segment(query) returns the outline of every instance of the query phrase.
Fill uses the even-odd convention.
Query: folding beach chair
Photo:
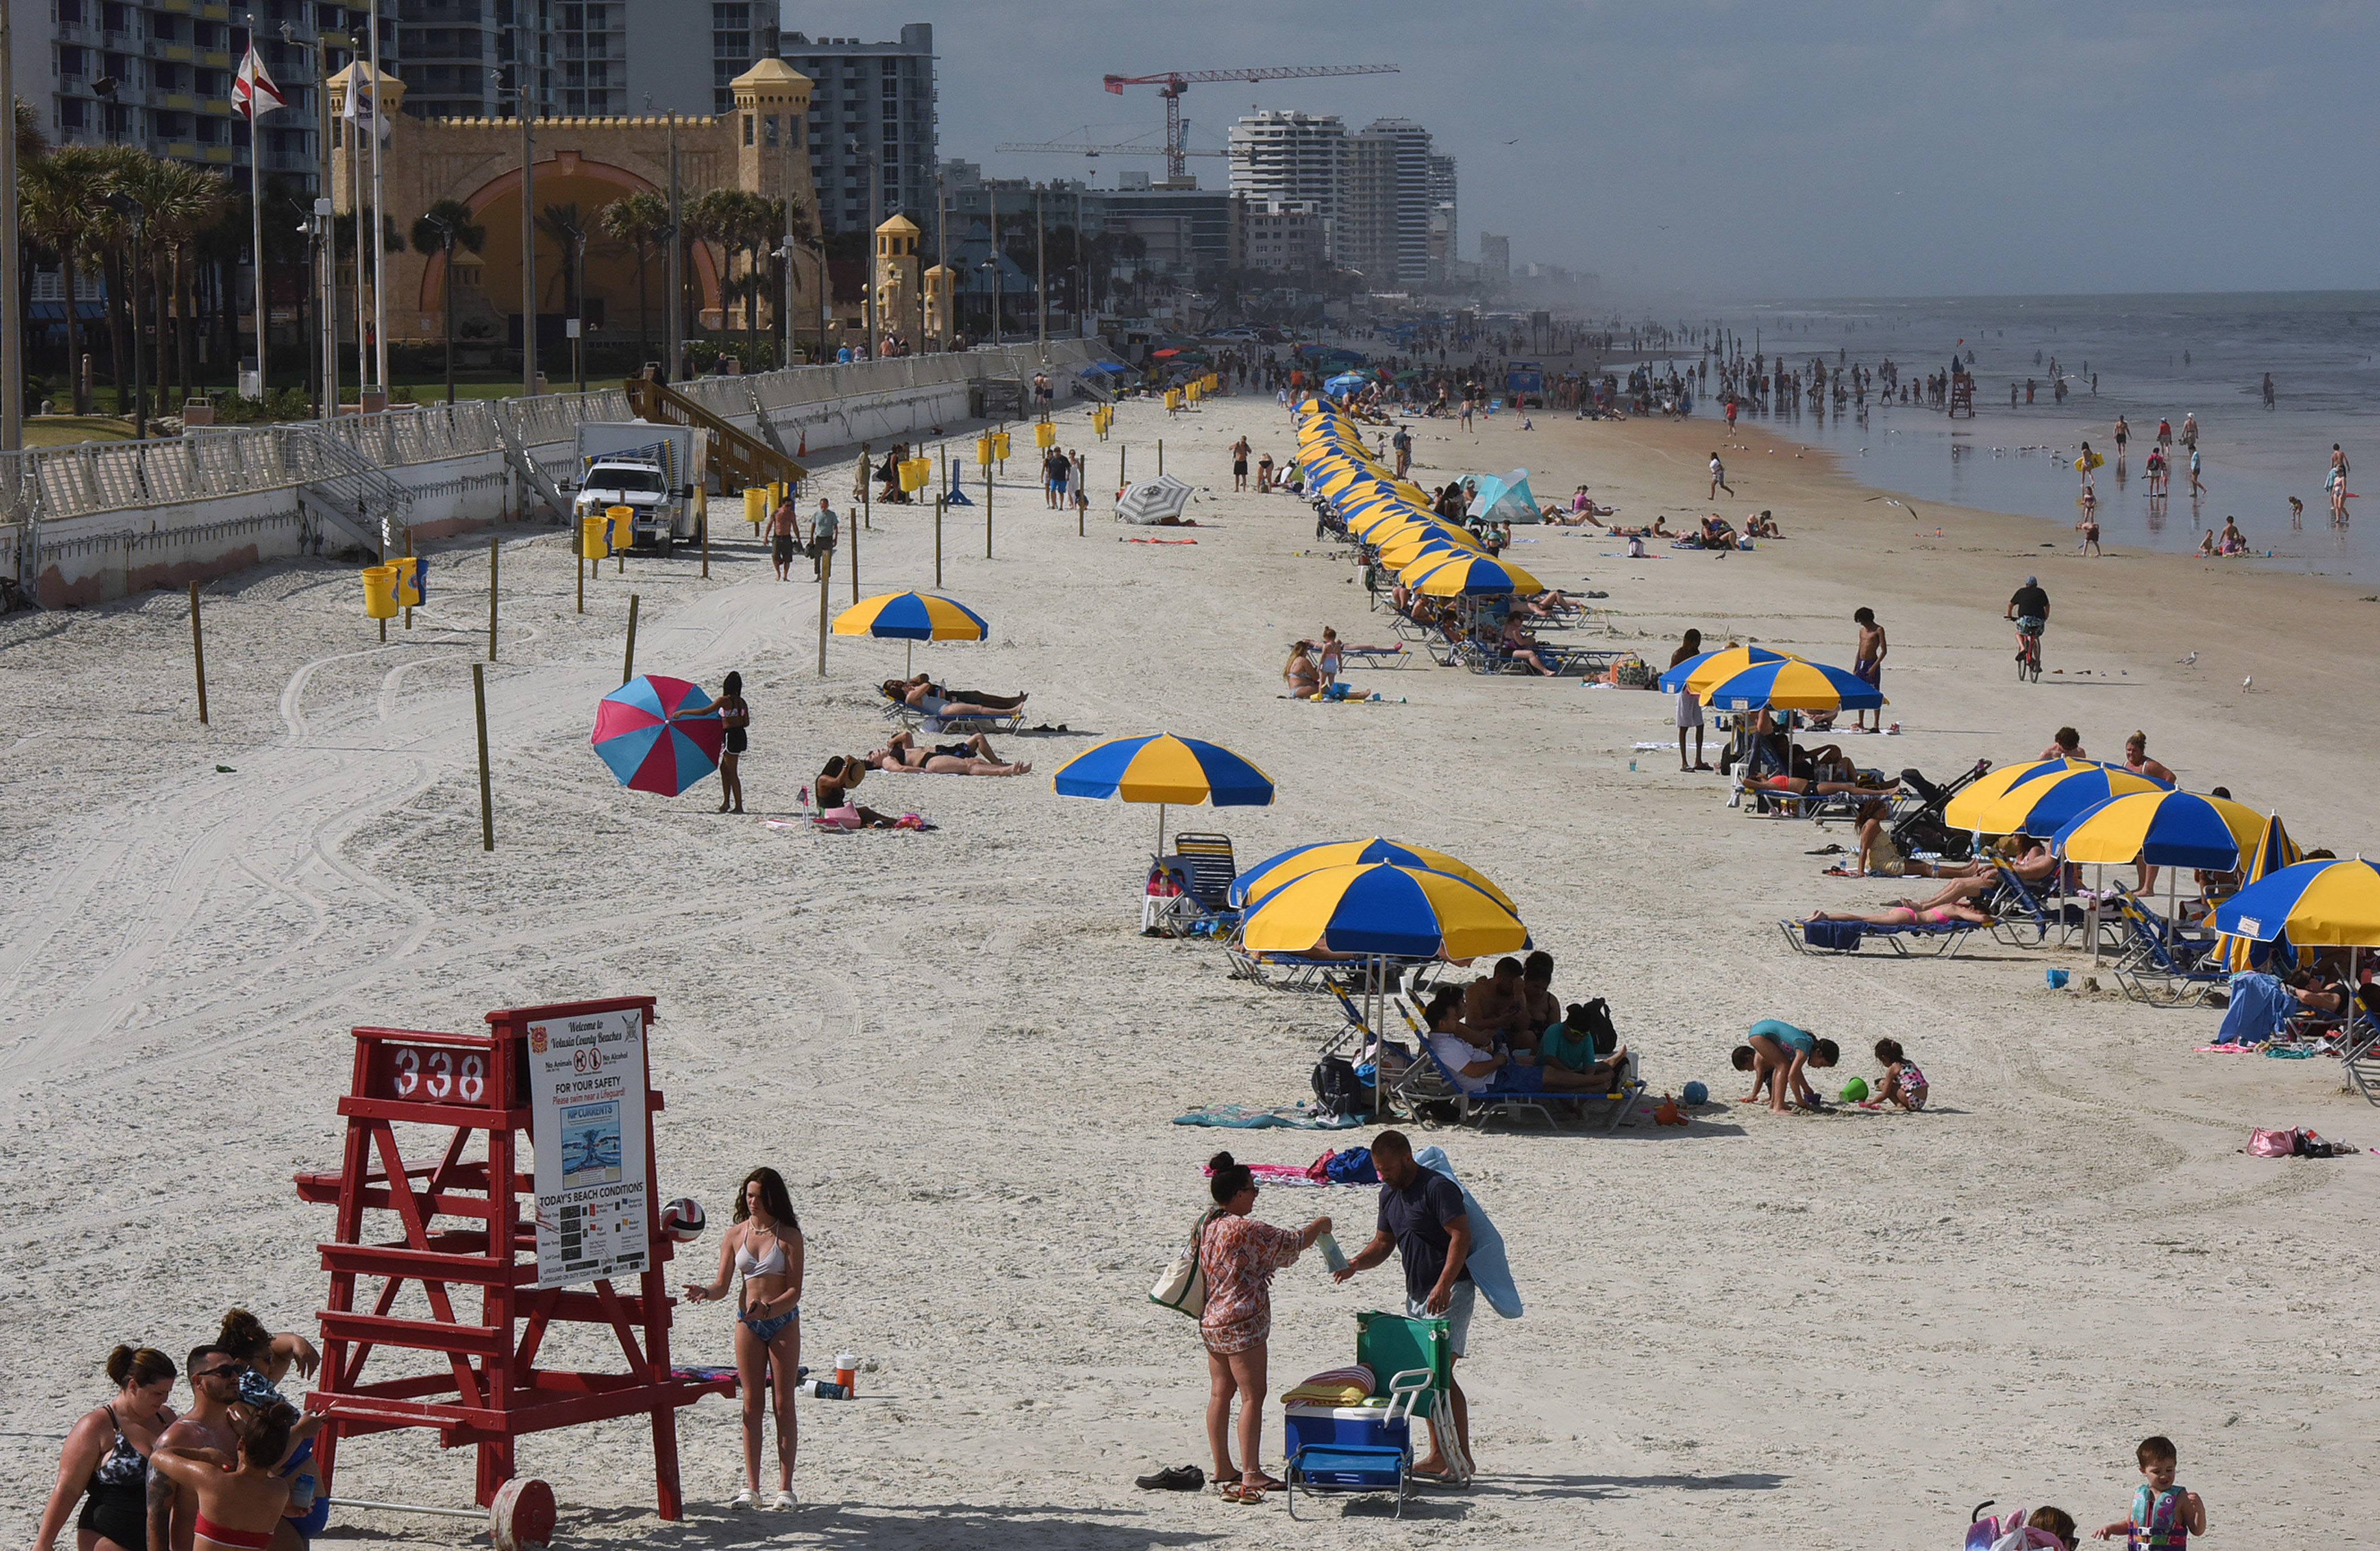
[[[1446,1104],[1455,1110],[1456,1123],[1485,1122],[1492,1117],[1534,1111],[1550,1131],[1561,1129],[1550,1107],[1556,1097],[1540,1094],[1470,1094],[1463,1090],[1424,1037],[1421,1051],[1411,1067],[1397,1078],[1390,1092],[1410,1109],[1423,1103]]]
[[[2114,899],[2119,923],[2128,938],[2128,946],[2112,965],[2116,979],[2129,998],[2153,1006],[2176,1007],[2202,1002],[2222,986],[2229,974],[2216,950],[2220,939],[2175,929],[2129,891],[2119,891]]]
[[[1228,891],[1237,876],[1232,842],[1225,835],[1184,832],[1173,836],[1173,854],[1152,858],[1154,866],[1172,876],[1184,891],[1164,901],[1155,912],[1153,926],[1175,937],[1227,934],[1239,916],[1228,903]]]

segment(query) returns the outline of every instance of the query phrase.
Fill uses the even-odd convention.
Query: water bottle
[[[847,1399],[848,1395],[844,1387],[829,1380],[807,1379],[795,1387],[798,1394],[818,1399]]]
[[[1329,1268],[1334,1275],[1348,1268],[1349,1261],[1338,1245],[1331,1232],[1326,1230],[1316,1239],[1316,1245],[1320,1251]]]
[[[1629,769],[1631,773],[1635,773],[1637,769],[1637,760],[1632,757],[1629,763]]]

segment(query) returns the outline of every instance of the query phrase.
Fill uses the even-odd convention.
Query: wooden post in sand
[[[209,721],[204,667],[199,583],[192,581],[188,588],[199,720],[203,726]]]
[[[831,548],[823,551],[820,558],[819,582],[818,649],[818,671],[820,677],[825,677],[827,671],[826,659],[830,600],[829,589],[833,551]]]
[[[702,578],[707,579],[709,575],[709,559],[707,501],[700,517],[701,567],[700,575]]]
[[[472,666],[476,713],[483,851],[492,852],[493,847],[492,794],[483,665],[475,662]]]
[[[946,494],[937,496],[935,503],[935,584],[938,589],[943,585],[942,575],[942,526],[946,506]]]
[[[853,542],[851,546],[853,558],[851,576],[852,600],[855,605],[859,602],[859,582],[857,560],[858,538],[858,530],[852,530]]]
[[[1162,478],[1163,468],[1163,453],[1162,439],[1159,438],[1156,444],[1156,471],[1159,477]]]
[[[489,630],[488,660],[492,663],[497,660],[498,643],[498,589],[500,550],[501,539],[491,539],[491,572],[489,592]]]
[[[623,685],[626,684],[634,677],[633,665],[639,606],[639,595],[632,593],[626,630],[625,653],[624,658]]]
[[[415,554],[413,536],[408,527],[406,539],[407,556],[411,559]],[[404,613],[404,628],[409,631],[412,627],[413,620],[413,608],[407,604]],[[415,573],[417,591],[419,583],[419,573],[418,568]]]
[[[1119,469],[1118,481],[1120,492],[1127,484],[1126,465],[1128,449],[1125,444],[1119,443]]]
[[[990,559],[993,553],[993,479],[990,466],[986,465],[985,472],[986,558]]]
[[[577,576],[577,612],[584,614],[584,584],[588,562],[584,553],[584,531],[582,526],[578,534],[574,536],[573,546]]]

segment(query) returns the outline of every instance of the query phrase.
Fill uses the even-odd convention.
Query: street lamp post
[[[18,174],[14,110],[10,6],[0,5],[0,96],[7,96],[11,114],[5,139],[0,141],[0,451],[16,451],[22,445],[23,384],[18,219]]]
[[[1047,331],[1048,315],[1046,287],[1046,224],[1043,215],[1043,188],[1036,187],[1035,193],[1036,250],[1037,260],[1036,285],[1037,323],[1037,348],[1040,360],[1046,364],[1048,337]]]
[[[317,381],[319,416],[326,420],[335,417],[339,400],[336,331],[335,244],[328,202],[332,179],[330,139],[331,122],[326,87],[330,52],[355,49],[355,40],[347,32],[320,31],[311,42],[298,38],[294,25],[284,21],[279,29],[285,45],[308,51],[310,77],[309,87],[316,106],[317,195],[314,205],[319,230],[318,262],[322,265],[319,290],[323,316],[322,360]],[[255,134],[251,127],[251,155],[254,151]]]
[[[518,10],[523,18],[516,25],[514,68],[515,107],[521,127],[521,216],[523,326],[523,395],[537,394],[538,364],[535,240],[536,236],[530,72],[532,31],[527,18],[527,6]]]

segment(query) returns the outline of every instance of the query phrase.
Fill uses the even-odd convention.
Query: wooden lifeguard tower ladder
[[[1971,418],[1975,417],[1974,397],[1975,378],[1972,372],[1955,371],[1951,379],[1947,418],[1956,418],[1962,410]]]

